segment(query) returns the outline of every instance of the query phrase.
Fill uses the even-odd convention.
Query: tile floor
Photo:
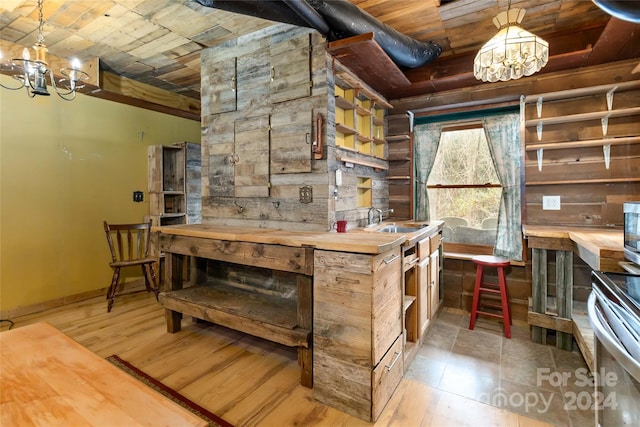
[[[479,318],[473,331],[468,329],[469,313],[445,308],[440,311],[414,361],[404,376],[433,387],[518,413],[558,426],[589,427],[595,424],[593,411],[578,409],[586,406],[593,395],[592,385],[586,384],[592,379],[588,375],[588,368],[579,352],[571,352],[559,350],[552,346],[532,343],[529,339],[529,326],[523,322],[514,322],[511,339],[504,338],[501,324]]]

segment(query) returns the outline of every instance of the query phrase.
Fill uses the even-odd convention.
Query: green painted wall
[[[29,98],[24,91],[11,91],[0,88],[0,311],[11,310],[107,287],[111,280],[110,258],[102,222],[140,222],[149,211],[147,185],[147,146],[185,141],[200,142],[200,122],[194,121],[81,95],[70,103],[55,96]],[[144,192],[144,203],[134,203],[131,195],[136,189]],[[0,81],[7,85],[10,80],[5,76],[0,76]],[[136,270],[128,275],[139,275]]]

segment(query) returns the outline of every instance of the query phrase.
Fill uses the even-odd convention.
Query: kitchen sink
[[[388,225],[384,227],[377,230],[378,232],[395,233],[411,233],[416,232],[421,230],[421,228],[408,227],[404,227],[393,225]]]

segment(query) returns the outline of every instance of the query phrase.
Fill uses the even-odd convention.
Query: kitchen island
[[[159,299],[166,309],[167,331],[178,332],[183,314],[215,323],[292,347],[297,347],[302,384],[313,388],[316,399],[367,420],[375,420],[393,393],[403,374],[403,312],[402,247],[408,243],[416,245],[414,236],[428,236],[441,231],[441,225],[421,224],[417,233],[377,232],[297,232],[271,229],[228,227],[199,224],[157,227],[159,251],[165,254],[164,286]],[[188,281],[184,274],[186,260],[191,260]]]

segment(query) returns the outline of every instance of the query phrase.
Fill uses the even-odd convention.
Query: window
[[[427,181],[430,218],[445,220],[443,235],[445,242],[478,245],[495,245],[497,220],[501,194],[501,186],[490,153],[484,130],[479,124],[474,126],[466,126],[462,129],[458,128],[443,128],[433,167]]]

